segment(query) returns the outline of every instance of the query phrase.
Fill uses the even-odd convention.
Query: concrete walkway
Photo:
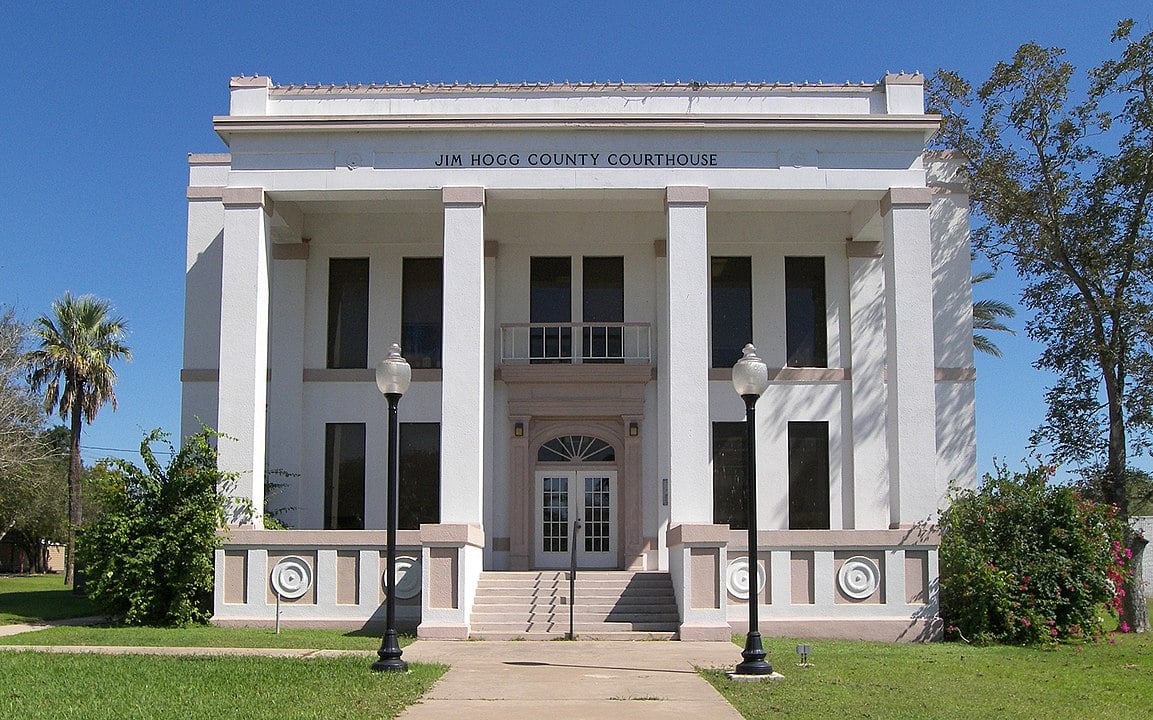
[[[77,626],[97,624],[106,621],[106,617],[100,616],[84,617],[47,621],[40,623],[23,623],[4,625],[0,625],[0,636],[9,636],[32,632],[58,626]]]
[[[451,668],[420,702],[410,707],[400,716],[401,720],[423,720],[427,718],[466,717],[475,720],[534,718],[560,720],[624,718],[634,720],[693,717],[711,720],[740,720],[740,716],[709,683],[695,673],[694,668],[732,667],[740,658],[740,649],[730,643],[662,642],[524,642],[510,641],[456,642],[421,640],[404,649],[404,659],[410,662],[439,662]]]
[[[407,662],[441,663],[451,667],[427,695],[400,715],[401,720],[418,720],[466,717],[472,720],[516,720],[520,718],[546,718],[550,720],[611,719],[646,720],[692,717],[711,720],[740,720],[741,716],[693,668],[731,668],[740,658],[740,648],[728,642],[622,641],[488,641],[476,642],[419,640],[402,651]],[[308,658],[360,655],[368,665],[375,652],[314,649],[0,645],[0,651],[30,650],[53,653],[136,654],[199,656],[230,655]],[[85,624],[93,619],[79,618],[45,624],[0,626],[0,635],[15,635],[55,625]]]

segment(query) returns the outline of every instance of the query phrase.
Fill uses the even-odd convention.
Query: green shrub
[[[998,465],[996,476],[986,475],[980,489],[957,492],[941,519],[943,533],[940,548],[941,608],[948,632],[973,641],[1033,644],[1102,635],[1103,607],[1118,610],[1124,593],[1122,585],[1128,573],[1123,545],[1124,527],[1114,506],[1093,503],[1071,487],[1049,484],[1055,468],[1043,465],[1018,474]]]
[[[167,437],[157,429],[147,436],[140,446],[145,469],[125,460],[104,460],[97,470],[104,511],[97,522],[80,530],[77,555],[89,573],[87,591],[96,604],[109,616],[122,618],[127,625],[180,625],[208,621],[212,613],[213,552],[218,543],[216,530],[223,525],[226,500],[222,492],[231,479],[217,469],[217,453],[211,442],[217,434],[207,428],[189,438],[164,469],[156,460],[150,445]]]

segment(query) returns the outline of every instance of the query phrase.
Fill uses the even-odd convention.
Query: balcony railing
[[[647,323],[525,323],[501,325],[500,362],[507,365],[530,364],[573,364],[588,363],[649,364],[651,360],[651,326]]]

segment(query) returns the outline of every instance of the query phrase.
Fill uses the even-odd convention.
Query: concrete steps
[[[671,582],[667,573],[638,573],[614,571],[578,571],[575,587],[574,632],[581,639],[655,640],[676,638],[679,619]],[[494,639],[551,640],[564,637],[569,628],[569,584],[567,571],[533,571],[529,572],[483,572],[480,578],[472,612],[470,638]]]

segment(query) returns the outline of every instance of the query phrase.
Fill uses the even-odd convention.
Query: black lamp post
[[[758,614],[759,573],[757,531],[755,403],[768,387],[768,370],[765,362],[758,357],[752,344],[747,344],[743,350],[743,357],[733,366],[732,379],[734,388],[745,402],[747,434],[746,461],[746,502],[748,537],[748,556],[749,588],[748,604],[749,620],[745,646],[742,652],[743,661],[735,666],[735,675],[771,675],[774,669],[766,660],[759,629]]]
[[[389,355],[379,363],[376,369],[376,384],[388,403],[387,497],[387,561],[385,573],[386,609],[386,628],[378,654],[378,660],[371,665],[373,671],[407,672],[409,666],[402,658],[402,651],[398,644],[395,626],[395,578],[398,489],[398,416],[397,411],[399,400],[408,388],[411,380],[411,368],[402,356],[400,345],[393,343]]]

